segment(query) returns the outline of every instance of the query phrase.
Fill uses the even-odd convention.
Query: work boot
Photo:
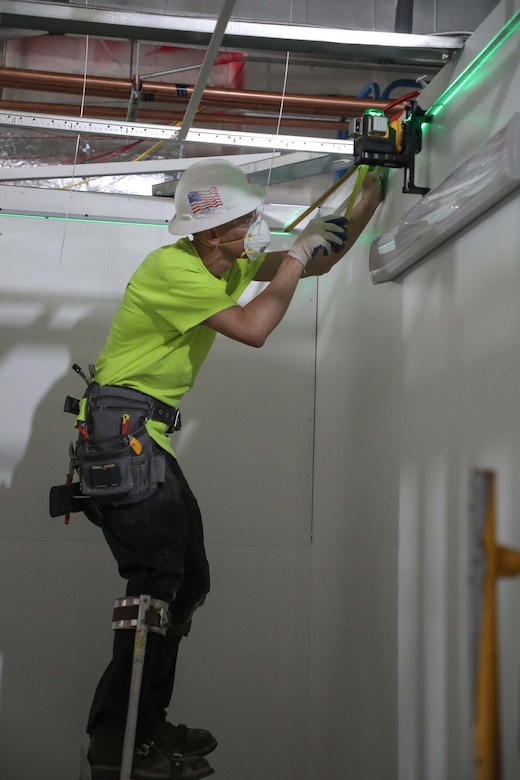
[[[131,776],[131,780],[200,780],[214,773],[214,770],[203,757],[185,758],[179,755],[170,755],[165,753],[153,743],[146,743],[139,746],[135,750]],[[93,773],[92,780],[97,780]]]
[[[209,731],[201,729],[188,728],[185,724],[180,724],[176,726],[165,720],[160,722],[155,734],[154,742],[157,748],[166,753],[173,754],[178,754],[185,758],[204,756],[213,751],[217,746],[217,741]]]
[[[131,780],[200,780],[214,773],[213,769],[204,758],[184,758],[178,754],[172,756],[151,743],[143,743],[135,747],[131,776]],[[87,756],[91,769],[91,780],[119,780],[124,737],[118,730],[98,730],[92,734]]]

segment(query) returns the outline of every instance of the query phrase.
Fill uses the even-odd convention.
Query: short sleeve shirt
[[[209,317],[236,304],[240,296],[255,276],[266,255],[255,261],[237,259],[231,269],[220,279],[209,272],[188,238],[182,238],[174,244],[159,248],[148,255],[130,279],[121,304],[115,316],[104,347],[96,362],[96,381],[104,385],[122,385],[138,390],[172,406],[177,406],[185,393],[192,387],[198,372],[215,340],[216,332],[202,324]],[[148,426],[150,434],[164,448],[171,451],[164,424],[151,422]]]

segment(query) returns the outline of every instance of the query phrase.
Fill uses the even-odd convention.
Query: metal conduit
[[[384,110],[389,101],[359,98],[348,96],[323,96],[292,94],[285,94],[284,99],[284,109],[289,113],[302,113],[343,117],[361,115],[367,108],[376,108]],[[18,89],[27,89],[58,93],[81,94],[84,86],[84,79],[82,75],[57,73],[10,68],[0,68],[0,86]],[[219,88],[206,88],[203,92],[201,101],[205,104],[217,105],[221,108],[248,108],[258,111],[279,109],[281,100],[280,94],[260,91],[248,91]],[[132,80],[90,76],[85,79],[86,96],[128,99],[133,87]],[[171,103],[187,103],[195,87],[189,86],[143,81],[141,86],[144,101],[149,100]],[[401,104],[392,106],[395,113],[404,108]]]

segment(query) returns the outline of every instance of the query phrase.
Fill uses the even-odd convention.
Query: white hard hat
[[[200,161],[190,166],[181,177],[177,186],[174,199],[176,213],[169,225],[169,232],[175,235],[191,234],[219,226],[256,210],[262,203],[265,197],[265,191],[263,187],[251,184],[243,171],[227,160],[217,159],[209,161]]]

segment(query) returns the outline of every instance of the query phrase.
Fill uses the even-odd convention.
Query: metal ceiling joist
[[[197,82],[193,91],[184,115],[183,121],[179,130],[178,139],[180,141],[186,138],[194,118],[215,61],[219,52],[227,25],[235,4],[235,0],[224,0],[224,3],[221,14],[216,24],[204,58]]]
[[[39,30],[31,30],[11,28],[6,28],[2,27],[0,22],[0,41],[18,40],[20,39],[37,36],[41,34]]]
[[[333,130],[345,134],[349,127],[348,121],[327,117],[299,114],[285,114],[280,118],[275,113],[247,111],[241,113],[235,112],[227,114],[202,111],[195,116],[194,124],[214,127],[233,126],[233,130],[240,126],[246,126],[251,129],[255,127],[274,128],[279,120],[280,131],[284,132],[290,128],[303,128],[314,133]],[[37,101],[12,101],[0,100],[0,110],[16,113],[23,112],[53,114],[57,112],[61,115],[108,119],[114,121],[127,119],[124,107],[96,104],[78,105],[54,102],[53,104]],[[164,114],[156,109],[139,109],[139,121],[157,123],[165,119]],[[175,111],[168,113],[168,123],[177,126],[182,122],[183,115]]]
[[[318,56],[357,57],[394,63],[443,64],[464,45],[464,36],[422,35],[354,30],[330,27],[230,20],[222,41],[223,48],[254,51],[280,51]],[[98,37],[136,40],[204,48],[208,46],[215,27],[215,19],[204,16],[181,16],[67,4],[13,0],[0,0],[0,26],[4,28],[13,27],[61,34],[92,35]]]
[[[0,125],[85,134],[120,136],[127,138],[133,138],[176,141],[178,137],[178,128],[162,125],[104,121],[100,119],[76,118],[47,114],[17,113],[0,110]],[[187,132],[185,140],[189,142],[214,144],[223,146],[252,147],[262,149],[348,154],[353,153],[353,141],[310,137],[211,130],[192,129]]]

